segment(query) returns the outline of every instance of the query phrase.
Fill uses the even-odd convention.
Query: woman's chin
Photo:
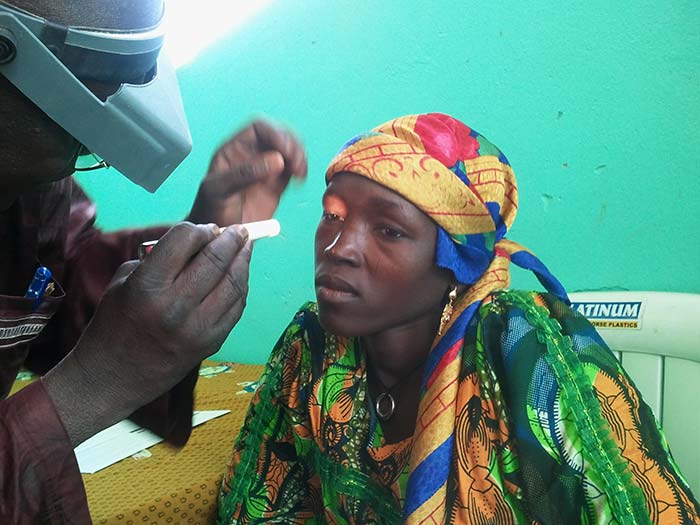
[[[322,327],[325,331],[337,336],[346,337],[353,337],[363,335],[362,331],[352,320],[338,312],[333,308],[329,306],[325,306],[320,302],[318,303],[319,321]]]

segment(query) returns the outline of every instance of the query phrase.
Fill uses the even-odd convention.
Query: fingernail
[[[214,234],[214,235],[218,237],[222,232],[222,230],[218,225],[213,223],[209,223],[208,226]]]
[[[285,164],[283,155],[278,151],[273,151],[275,155],[265,156],[265,167],[267,171],[271,168],[279,169],[279,170],[283,169]]]
[[[248,230],[244,225],[241,229],[244,244],[249,242],[249,237],[250,235]]]

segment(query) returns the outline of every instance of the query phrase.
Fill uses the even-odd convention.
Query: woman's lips
[[[353,300],[357,298],[358,294],[355,288],[346,281],[336,276],[324,275],[320,275],[315,280],[317,299],[331,302],[344,302]]]

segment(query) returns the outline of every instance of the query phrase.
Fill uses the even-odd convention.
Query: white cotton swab
[[[241,224],[248,231],[250,240],[257,240],[263,238],[278,236],[281,230],[280,223],[275,219],[270,219],[261,221],[247,223]],[[225,229],[225,227],[221,229],[222,234]]]

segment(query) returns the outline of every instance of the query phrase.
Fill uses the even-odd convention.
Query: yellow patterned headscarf
[[[502,153],[485,139],[457,120],[442,114],[405,116],[395,119],[351,140],[330,164],[326,176],[328,181],[338,172],[351,172],[362,175],[396,191],[426,213],[459,242],[463,242],[463,237],[470,234],[495,233],[500,224],[511,226],[517,211],[517,188],[513,171]],[[497,214],[493,215],[486,203],[498,204]]]

